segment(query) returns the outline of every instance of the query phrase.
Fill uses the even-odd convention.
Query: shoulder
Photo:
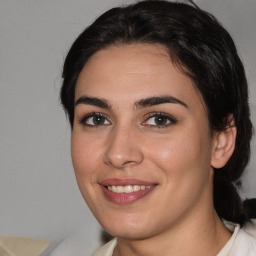
[[[256,255],[256,219],[255,219],[253,220],[252,220],[244,226],[239,230],[235,239],[232,247],[228,255],[235,255],[244,256],[242,255],[251,256]]]
[[[103,246],[101,247],[92,254],[91,256],[112,256],[115,246],[116,248],[117,243],[117,239],[116,238],[112,240]]]

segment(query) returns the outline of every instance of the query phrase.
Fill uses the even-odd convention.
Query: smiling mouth
[[[127,185],[125,186],[107,186],[107,188],[108,190],[113,192],[116,193],[131,193],[136,192],[141,190],[150,189],[152,188],[152,186],[138,185]]]
[[[109,179],[105,180],[99,184],[105,198],[109,201],[115,204],[122,205],[130,204],[143,198],[147,196],[157,187],[157,184],[155,184],[135,179],[131,179],[127,178],[129,179]]]

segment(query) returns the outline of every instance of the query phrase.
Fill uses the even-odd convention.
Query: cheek
[[[166,138],[162,138],[157,141],[157,143],[153,143],[154,147],[149,150],[147,149],[150,148],[146,146],[147,153],[150,154],[150,158],[155,162],[163,166],[170,166],[167,169],[184,165],[190,164],[194,164],[198,163],[203,156],[203,152],[205,149],[204,143],[202,143],[200,138],[191,137],[182,135],[183,136],[175,136]]]
[[[91,137],[85,136],[85,133],[77,133],[73,131],[71,139],[71,153],[73,165],[78,185],[82,195],[92,212],[96,212],[97,206],[94,202],[98,202],[98,190],[97,177],[99,169],[98,165],[100,157],[100,153],[99,146],[96,140]]]
[[[157,143],[153,143],[154,147],[147,151],[148,157],[157,167],[158,169],[162,170],[165,177],[165,182],[171,186],[169,187],[175,188],[179,185],[190,186],[189,184],[200,185],[201,179],[206,179],[210,169],[211,156],[210,143],[210,137],[205,131],[200,133],[200,129],[192,128],[186,131],[182,130],[174,134],[176,135],[171,137],[158,139]],[[149,148],[146,144],[145,148]]]
[[[161,174],[162,180],[161,178],[163,192],[161,192],[163,200],[158,203],[162,205],[158,209],[164,209],[161,214],[166,214],[166,210],[168,207],[168,212],[173,212],[175,216],[177,216],[193,205],[196,199],[200,197],[205,188],[209,186],[210,162],[209,140],[207,136],[184,136],[184,132],[182,136],[176,136],[167,140],[159,141],[159,143],[155,144],[154,149],[149,153],[148,151],[148,157],[155,166],[157,166],[156,170],[158,170]]]
[[[78,183],[80,178],[85,179],[83,178],[88,178],[93,179],[92,174],[94,174],[94,170],[96,169],[96,163],[99,163],[100,153],[100,145],[98,145],[97,140],[95,140],[91,137],[86,136],[83,134],[73,131],[71,139],[71,153],[74,170],[78,180]]]

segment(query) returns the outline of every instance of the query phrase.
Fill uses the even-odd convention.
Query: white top
[[[250,223],[248,223],[242,228],[240,228],[240,226],[241,225],[228,222],[224,222],[225,226],[231,231],[233,232],[232,236],[226,244],[222,249],[217,255],[218,256],[255,256],[256,254],[256,222],[255,220]],[[114,248],[116,247],[117,243],[117,239],[115,238],[97,250],[92,256],[112,256],[113,254]]]

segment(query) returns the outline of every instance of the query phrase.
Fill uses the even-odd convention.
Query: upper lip
[[[99,183],[104,186],[118,186],[135,185],[140,185],[149,186],[156,185],[156,183],[145,181],[133,178],[109,178],[101,181]]]

